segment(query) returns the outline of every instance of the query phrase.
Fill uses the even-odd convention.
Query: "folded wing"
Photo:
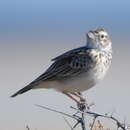
[[[51,60],[55,62],[46,70],[46,72],[41,75],[36,79],[28,85],[17,92],[10,97],[14,97],[27,91],[33,88],[41,83],[45,81],[61,80],[65,79],[70,78],[79,74],[85,72],[89,70],[90,66],[89,66],[92,61],[91,57],[89,55],[89,49],[88,51],[86,47],[82,47],[70,51]]]

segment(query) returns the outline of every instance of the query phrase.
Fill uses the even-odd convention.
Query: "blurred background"
[[[129,101],[130,97],[130,75],[129,71],[130,63],[130,0],[111,0],[107,1],[101,0],[30,0],[1,0],[0,3],[0,89],[0,101],[1,105],[0,110],[0,130],[25,130],[28,124],[32,130],[52,130],[50,129],[59,130],[69,129],[61,116],[55,113],[46,111],[36,107],[34,104],[38,104],[51,107],[66,112],[71,112],[69,105],[75,105],[69,98],[53,90],[44,90],[46,89],[31,91],[15,98],[11,100],[10,96],[15,92],[29,83],[45,71],[51,63],[51,59],[66,51],[86,44],[86,32],[92,29],[101,28],[105,28],[109,33],[113,42],[113,62],[110,71],[104,80],[100,84],[84,93],[87,98],[89,103],[95,102],[95,105],[92,110],[103,113],[114,111],[114,115],[122,121],[125,119],[130,123],[130,118],[129,114],[130,110],[130,105]]]

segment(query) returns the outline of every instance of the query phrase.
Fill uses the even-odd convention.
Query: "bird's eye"
[[[104,38],[104,35],[101,35],[101,38]]]

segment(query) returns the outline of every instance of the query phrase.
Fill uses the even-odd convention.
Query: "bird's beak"
[[[95,32],[93,31],[89,31],[87,34],[88,38],[92,39],[93,41],[95,38]]]

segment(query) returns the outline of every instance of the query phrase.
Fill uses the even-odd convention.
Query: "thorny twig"
[[[76,108],[72,107],[71,108],[75,110],[76,110],[81,113],[85,113],[89,115],[94,117],[94,119],[99,118],[97,117],[102,117],[110,119],[116,122],[118,128],[121,128],[122,130],[126,130],[126,125],[122,123],[119,121],[117,120],[119,119],[117,119],[111,115],[111,116],[101,114],[89,111],[83,112]]]
[[[86,130],[85,123],[85,116],[86,114],[92,117],[93,117],[93,121],[91,125],[90,130],[93,130],[93,128],[95,124],[97,118],[100,117],[101,117],[113,120],[116,124],[117,126],[117,130],[120,128],[123,130],[128,130],[128,126],[126,126],[125,122],[124,124],[119,121],[119,120],[114,117],[113,117],[112,113],[110,116],[107,114],[101,114],[94,112],[90,111],[90,106],[88,110],[88,108],[82,109],[78,107],[79,108],[75,108],[71,106],[72,109],[75,110],[76,110],[76,114],[71,115],[64,112],[58,111],[54,109],[49,108],[44,106],[39,105],[35,105],[38,107],[42,107],[40,108],[46,109],[50,111],[52,111],[63,115],[73,119],[77,121],[75,125],[73,126],[71,126],[69,122],[64,118],[64,119],[68,125],[71,129],[72,130],[74,130],[80,123],[81,125],[82,130]],[[82,116],[79,116],[79,112],[81,115]]]

